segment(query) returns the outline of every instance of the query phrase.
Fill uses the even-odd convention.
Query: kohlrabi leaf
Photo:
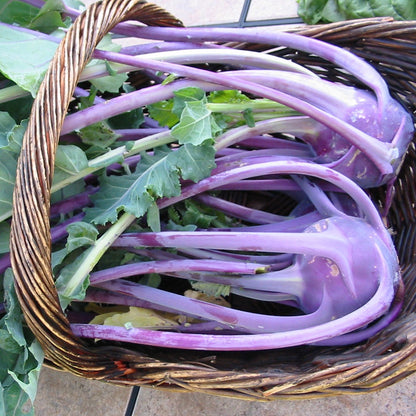
[[[4,149],[0,149],[0,219],[4,216],[9,217],[8,213],[12,210],[12,199],[15,180],[17,164],[17,156],[13,153]]]
[[[162,328],[178,326],[177,318],[177,315],[155,311],[150,309],[135,307],[130,307],[128,311],[126,312],[122,310],[119,312],[114,311],[95,317],[91,323],[94,324],[99,324],[130,327],[136,327],[140,328],[145,327],[164,327]]]
[[[61,180],[68,176],[77,174],[84,169],[88,167],[88,160],[85,154],[80,147],[73,145],[59,145],[57,149],[55,161],[55,166],[54,181],[56,182]]]
[[[9,252],[9,244],[10,226],[8,222],[0,222],[0,254],[1,254]]]
[[[207,109],[204,101],[187,101],[181,115],[179,123],[172,128],[172,136],[177,139],[179,143],[191,143],[195,145],[201,144],[208,139],[213,139],[220,130],[221,130],[211,115],[211,111]]]
[[[416,19],[416,10],[414,2],[406,0],[375,0],[371,1],[361,0],[299,0],[298,14],[306,23],[311,24],[331,22],[344,20],[382,16],[388,16],[392,17],[396,20],[412,20]]]
[[[70,24],[70,20],[63,20],[62,17],[61,11],[63,11],[62,1],[56,0],[47,0],[44,5],[37,14],[31,21],[27,26],[31,29],[40,31],[44,33],[51,33],[60,27],[68,27]]]
[[[1,336],[0,349],[1,358],[0,363],[0,406],[1,414],[7,416],[21,416],[34,415],[32,404],[35,398],[38,379],[43,358],[43,353],[41,347],[30,332],[24,330],[23,325],[22,313],[20,307],[14,288],[12,272],[9,268],[4,275],[4,286],[8,308],[7,313],[0,321],[0,332]]]
[[[16,124],[14,119],[6,112],[0,112],[0,148],[2,148],[8,146],[8,138],[10,131],[14,128],[15,124]]]
[[[17,24],[26,28],[38,14],[40,10],[36,7],[27,3],[16,0],[10,1],[2,1],[0,4],[0,21],[10,24]]]
[[[93,79],[92,78],[91,82],[99,91],[103,92],[118,93],[123,84],[127,81],[128,75],[123,73],[119,74],[116,73],[111,75]]]
[[[91,246],[85,250],[71,262],[64,267],[60,272],[55,284],[58,292],[62,309],[65,309],[73,299],[82,300],[85,298],[86,291],[90,284],[88,275],[85,277],[80,284],[75,287],[69,285],[70,282],[75,273],[80,267],[85,259],[88,255],[91,250]]]
[[[118,115],[110,118],[107,120],[108,124],[111,129],[135,129],[140,127],[144,120],[143,110],[140,108],[135,109]]]
[[[179,90],[174,93],[172,112],[180,118],[183,111],[187,102],[192,102],[199,101],[206,102],[206,98],[205,91],[199,88],[195,87],[186,87],[188,88],[183,88]]]
[[[24,134],[27,127],[27,120],[23,120],[21,124],[16,124],[13,118],[6,112],[0,112],[0,149],[6,150],[16,154],[20,154],[21,146]]]
[[[174,152],[166,147],[157,148],[153,155],[143,154],[135,172],[129,175],[117,176],[102,176],[100,186],[100,192],[93,196],[94,207],[86,210],[87,214],[86,221],[91,221],[97,224],[114,223],[117,219],[119,211],[124,211],[139,217],[143,216],[157,198],[177,196],[180,192],[180,185],[179,178],[189,179],[196,182],[209,175],[214,166],[214,158],[215,152],[210,143],[198,146],[184,145]]]
[[[67,253],[71,252],[76,249],[81,247],[88,246],[94,244],[96,240],[98,235],[98,231],[92,224],[84,222],[77,222],[68,225],[66,229],[68,232],[68,236],[66,246]]]
[[[200,281],[190,281],[191,285],[193,289],[197,291],[216,298],[221,297],[225,297],[230,295],[230,286],[226,285],[206,282]]]
[[[218,91],[214,91],[209,94],[207,98],[208,102],[215,103],[224,103],[228,104],[233,103],[242,103],[251,101],[249,97],[242,93],[237,90],[220,90]]]
[[[28,120],[22,120],[21,124],[16,124],[9,133],[8,136],[8,143],[7,150],[17,154],[20,154],[24,134],[27,128]]]
[[[179,122],[179,118],[173,111],[173,100],[165,100],[147,106],[150,116],[155,120],[163,127],[165,126],[171,128]]]
[[[116,141],[119,136],[111,129],[106,121],[102,121],[90,125],[81,129],[78,133],[83,143],[103,149],[106,149],[112,144]]]
[[[41,82],[58,45],[57,43],[38,37],[34,34],[15,29],[11,26],[0,26],[0,72],[6,77],[13,81],[22,88],[35,96]]]

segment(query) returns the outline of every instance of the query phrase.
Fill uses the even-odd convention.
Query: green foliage
[[[3,283],[6,295],[7,314],[0,319],[0,353],[1,357],[0,364],[0,411],[2,415],[27,416],[35,415],[32,404],[35,398],[38,379],[43,358],[43,353],[40,346],[31,333],[29,333],[23,325],[22,313],[14,290],[12,273],[9,268],[5,274]]]
[[[416,9],[414,1],[402,0],[375,0],[371,1],[361,0],[298,0],[298,14],[306,23],[310,24],[325,23],[345,20],[383,16],[388,16],[392,17],[396,20],[412,20],[416,19]]]
[[[103,175],[100,180],[100,192],[93,196],[94,206],[86,210],[87,214],[86,220],[98,224],[114,223],[117,219],[119,212],[123,211],[131,214],[139,218],[143,216],[158,198],[177,196],[180,192],[180,185],[179,178],[188,179],[196,182],[209,175],[214,165],[214,150],[211,144],[205,144],[198,146],[187,144],[173,151],[164,146],[156,149],[153,155],[143,153],[135,172],[129,175],[117,176],[109,176]]]

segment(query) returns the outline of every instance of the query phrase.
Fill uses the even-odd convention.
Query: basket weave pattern
[[[127,385],[147,385],[181,391],[196,391],[210,394],[262,401],[284,398],[307,398],[330,395],[367,392],[385,387],[414,372],[416,368],[416,331],[415,314],[416,272],[414,243],[416,232],[414,205],[416,198],[413,184],[416,153],[412,142],[395,189],[395,196],[388,220],[395,233],[395,241],[402,267],[406,290],[405,308],[397,321],[374,338],[359,346],[336,348],[301,347],[277,351],[247,352],[239,354],[166,350],[150,347],[111,345],[96,346],[74,336],[59,303],[51,268],[51,247],[49,217],[50,195],[55,153],[62,125],[79,76],[101,38],[121,21],[134,19],[149,25],[179,25],[178,21],[158,7],[139,0],[106,0],[92,5],[76,20],[57,50],[34,103],[19,162],[13,205],[11,241],[12,266],[15,275],[17,292],[27,324],[40,342],[50,365],[81,376]],[[416,22],[393,22],[389,19],[371,19],[302,29],[301,34],[324,39],[350,49],[373,63],[386,79],[394,94],[415,114],[416,106],[416,48],[410,41],[416,42]],[[324,76],[350,81],[333,66],[318,62]],[[295,59],[314,68],[317,63],[316,58],[297,53]],[[383,189],[374,190],[375,198],[383,200]],[[239,47],[262,49],[261,45],[235,45]],[[291,51],[282,49],[279,54],[290,55]]]

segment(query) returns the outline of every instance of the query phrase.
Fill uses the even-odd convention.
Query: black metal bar
[[[125,415],[123,416],[132,416],[135,409],[139,393],[140,389],[140,387],[138,386],[134,386],[132,389],[130,396],[129,401],[126,408]]]

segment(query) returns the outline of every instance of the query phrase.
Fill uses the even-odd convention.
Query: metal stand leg
[[[136,386],[135,385],[132,389],[130,396],[129,401],[126,408],[125,415],[126,416],[132,416],[137,402],[138,396],[140,389],[140,387]]]

